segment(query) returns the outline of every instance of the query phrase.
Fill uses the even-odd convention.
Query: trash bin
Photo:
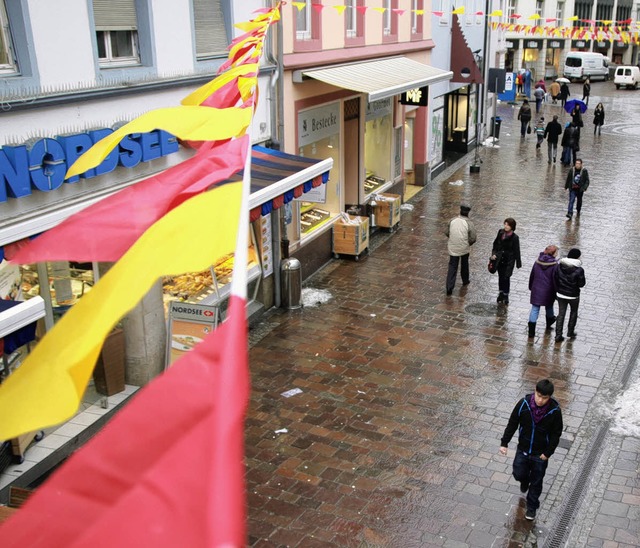
[[[501,123],[501,119],[498,115],[498,117],[492,117],[491,120],[490,132],[489,135],[496,138],[497,139],[499,139]],[[494,133],[494,127],[495,129],[495,136]]]
[[[281,279],[282,307],[292,310],[301,308],[302,275],[301,270],[301,265],[300,261],[294,258],[287,258],[282,261],[281,266]]]

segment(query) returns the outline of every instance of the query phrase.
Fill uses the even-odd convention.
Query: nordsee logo
[[[147,133],[127,135],[119,144],[104,160],[100,165],[80,175],[65,180],[64,177],[69,167],[95,143],[114,131],[107,128],[81,134],[40,139],[31,146],[4,146],[0,151],[0,202],[5,202],[10,198],[20,198],[31,195],[34,189],[46,192],[58,189],[63,183],[76,183],[81,177],[86,179],[112,172],[116,167],[133,168],[141,162],[147,162],[177,152],[179,148],[178,142],[174,136],[161,130],[157,130]]]

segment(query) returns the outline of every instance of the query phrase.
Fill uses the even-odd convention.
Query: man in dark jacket
[[[518,444],[513,464],[513,476],[520,484],[520,491],[527,494],[526,500],[527,506],[525,518],[529,520],[535,519],[543,486],[543,482],[549,459],[553,454],[559,442],[563,427],[562,415],[558,402],[550,397],[554,391],[554,385],[549,379],[543,379],[537,383],[535,393],[527,395],[516,403],[501,440],[500,454],[507,455],[507,447],[515,432],[519,430]]]
[[[567,336],[574,339],[577,335],[575,328],[577,321],[580,296],[580,288],[584,287],[586,283],[585,275],[580,259],[581,253],[579,249],[573,248],[569,252],[567,257],[560,260],[554,275],[555,277],[556,295],[559,309],[556,322],[556,333],[555,342],[561,342],[564,340],[563,333],[563,329],[566,312],[568,305],[570,308],[570,312]]]
[[[563,131],[562,126],[558,121],[558,116],[554,115],[552,121],[548,123],[545,129],[544,136],[547,140],[548,146],[548,163],[556,162],[558,140]]]
[[[577,215],[580,215],[582,204],[582,200],[583,194],[587,189],[590,183],[588,171],[582,165],[582,160],[579,158],[575,160],[575,166],[569,170],[565,184],[565,189],[569,190],[569,202],[566,217],[570,220],[572,219],[574,204],[577,199],[576,207]]]

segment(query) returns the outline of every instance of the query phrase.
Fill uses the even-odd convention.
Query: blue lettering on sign
[[[176,152],[180,149],[177,140],[173,135],[161,130],[157,130],[142,134],[134,134],[126,136],[115,149],[110,152],[100,165],[78,176],[64,179],[67,170],[76,160],[94,144],[114,131],[106,128],[82,134],[41,139],[28,149],[25,145],[13,147],[5,146],[0,149],[0,203],[5,202],[10,198],[22,198],[32,194],[33,189],[48,192],[60,188],[63,183],[73,183],[112,172],[119,165],[125,168],[133,168],[141,162],[147,162]]]

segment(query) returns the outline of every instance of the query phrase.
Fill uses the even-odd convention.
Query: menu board
[[[273,273],[273,261],[272,238],[272,228],[271,215],[261,216],[259,240],[262,260],[263,276],[265,278]]]
[[[219,307],[173,301],[169,303],[169,318],[168,337],[166,357],[166,368],[198,344],[217,327],[219,319]]]

